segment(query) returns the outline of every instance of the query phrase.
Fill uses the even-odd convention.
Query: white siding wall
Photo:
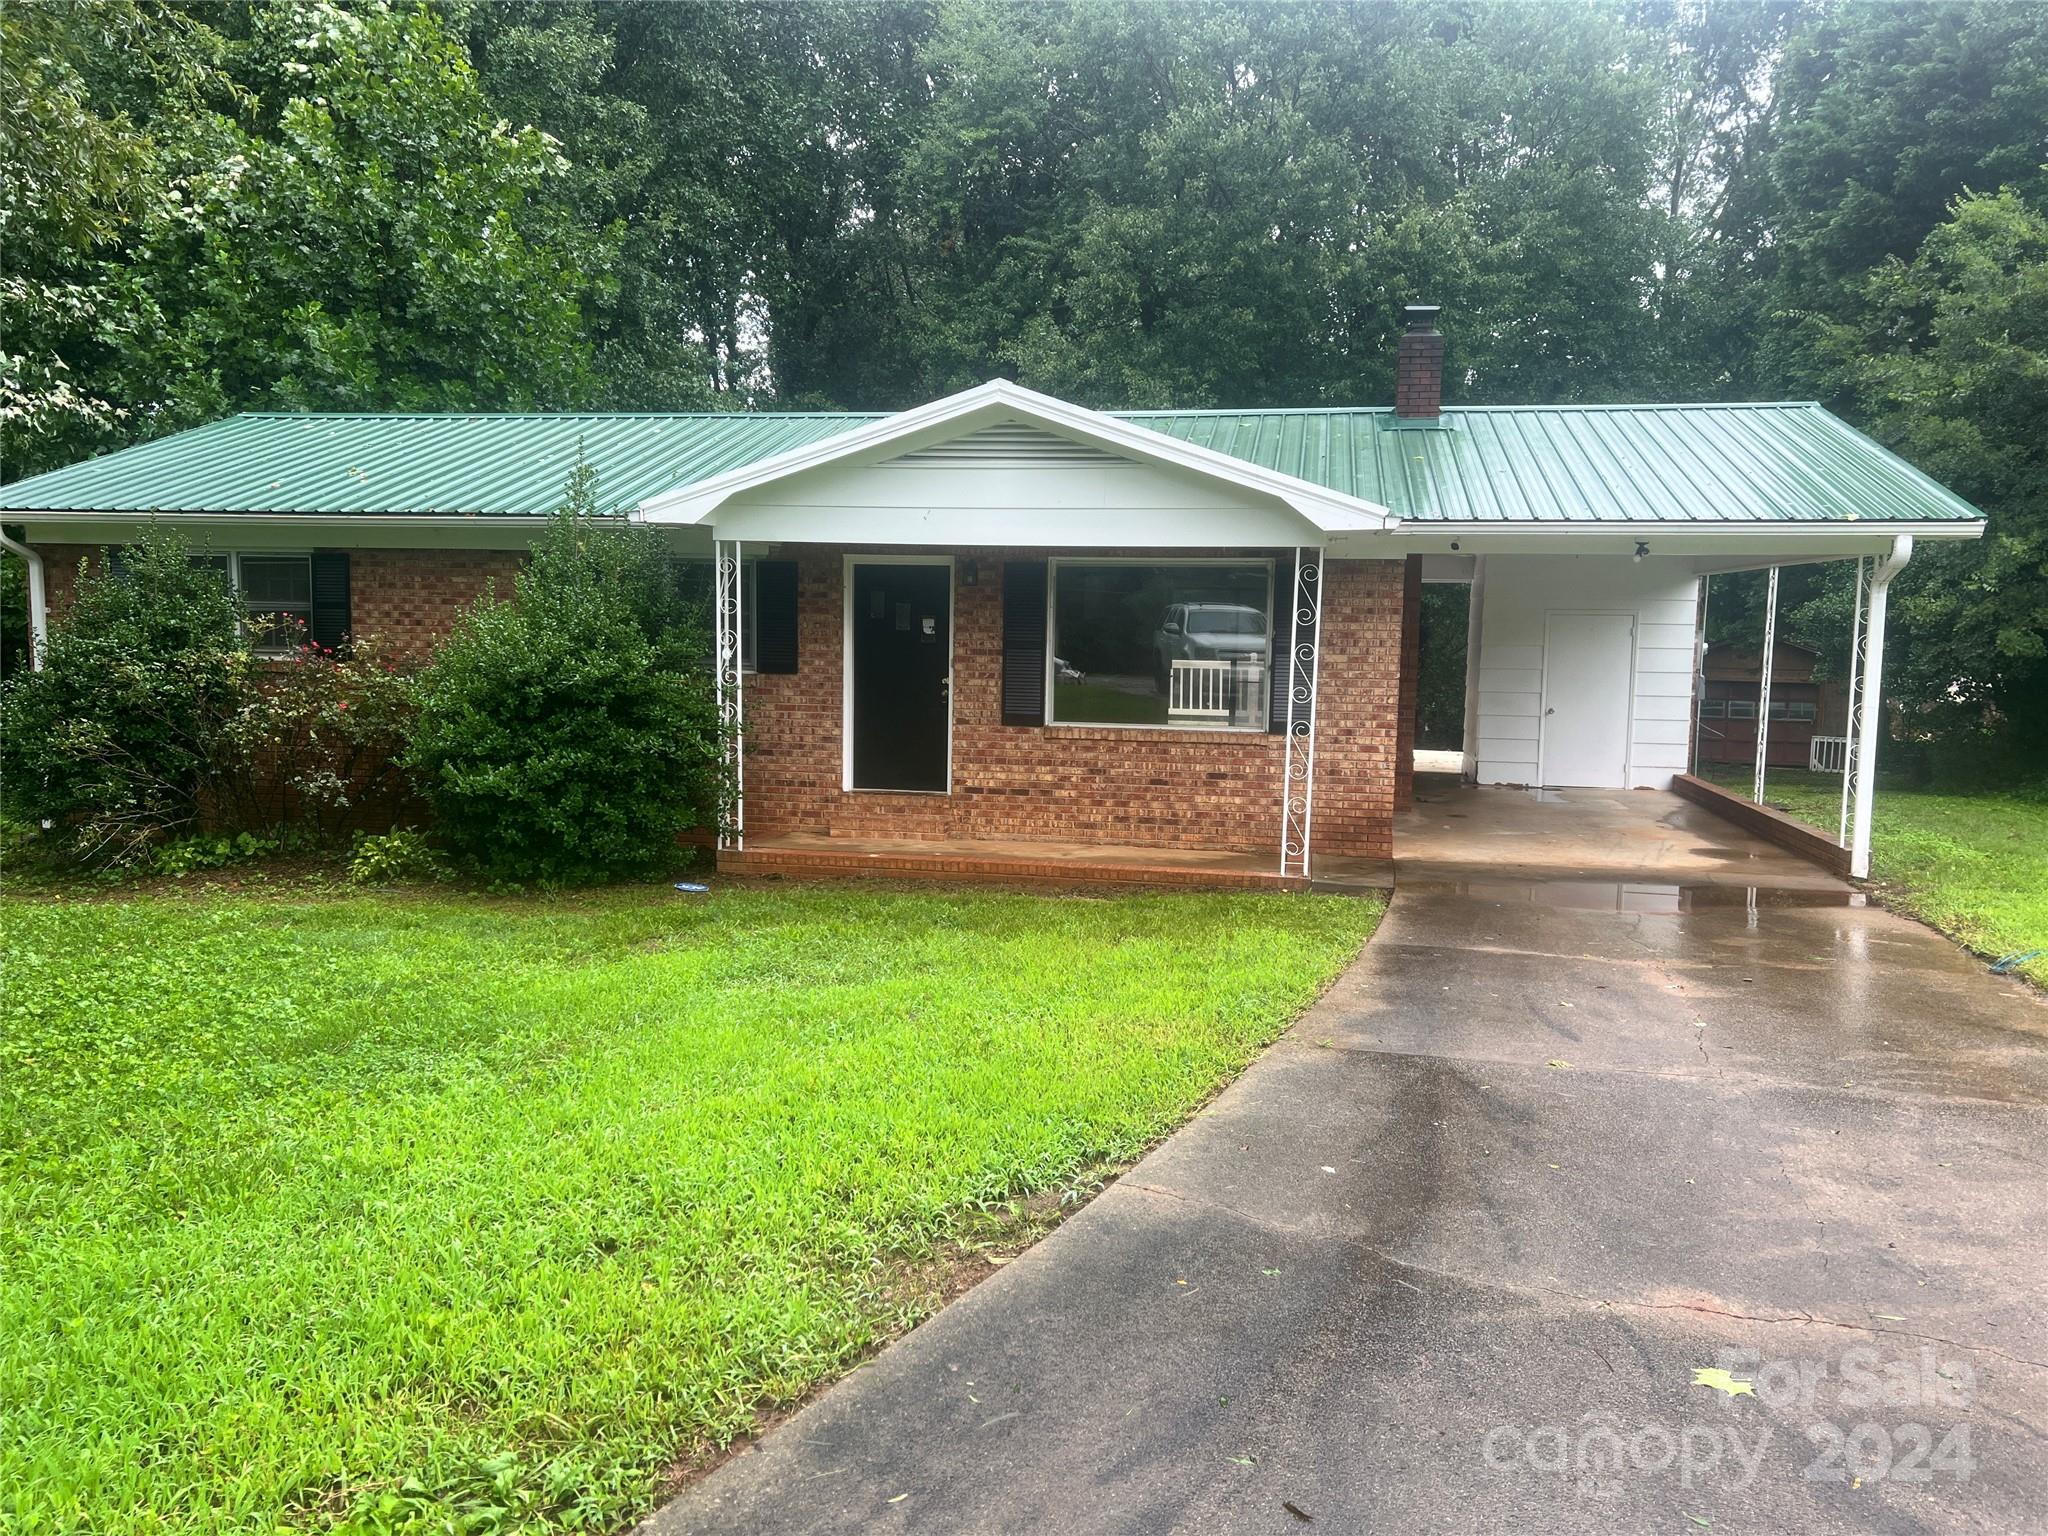
[[[1625,556],[1485,556],[1474,598],[1480,606],[1475,754],[1477,780],[1483,784],[1538,784],[1546,619],[1551,611],[1624,612],[1635,617],[1634,673],[1627,786],[1667,788],[1673,774],[1684,770],[1691,703],[1698,577],[1651,558],[1638,563]]]
[[[735,496],[716,514],[720,537],[752,541],[815,542],[840,545],[903,544],[1088,548],[1268,548],[1318,544],[1323,535],[1278,499],[1174,468],[1107,459],[1097,462],[836,463]]]

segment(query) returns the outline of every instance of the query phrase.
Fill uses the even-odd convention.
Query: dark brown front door
[[[853,788],[944,792],[948,787],[950,708],[950,565],[933,564],[860,564],[853,566],[851,642],[852,710],[852,784]]]

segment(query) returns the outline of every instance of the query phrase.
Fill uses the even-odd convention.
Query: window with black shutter
[[[1002,721],[1005,725],[1038,726],[1045,721],[1047,582],[1046,560],[1005,560],[1003,567],[1003,646],[1001,688]]]
[[[751,623],[754,671],[764,674],[795,674],[798,670],[798,596],[797,563],[792,560],[762,560],[753,564]]]
[[[1287,729],[1289,694],[1293,684],[1292,645],[1312,645],[1316,642],[1319,614],[1297,632],[1295,624],[1297,599],[1294,560],[1290,554],[1276,558],[1274,569],[1274,619],[1271,642],[1269,733],[1284,734]]]

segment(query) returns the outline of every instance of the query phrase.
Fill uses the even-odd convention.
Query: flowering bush
[[[301,647],[289,661],[263,669],[229,724],[226,736],[234,772],[223,776],[222,818],[237,826],[270,829],[294,828],[317,841],[332,838],[355,824],[388,822],[408,799],[408,786],[398,760],[416,711],[416,680],[365,640],[344,653],[310,644]]]

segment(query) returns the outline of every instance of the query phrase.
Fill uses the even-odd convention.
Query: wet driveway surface
[[[2048,1004],[1950,945],[1665,796],[1504,808],[1464,791],[1421,806],[1388,921],[1339,985],[1215,1104],[1059,1231],[661,1512],[654,1531],[1822,1531],[2044,1530],[2048,1519]],[[1527,838],[1514,858],[1486,839]],[[1720,1370],[1733,1395],[1693,1378]]]

